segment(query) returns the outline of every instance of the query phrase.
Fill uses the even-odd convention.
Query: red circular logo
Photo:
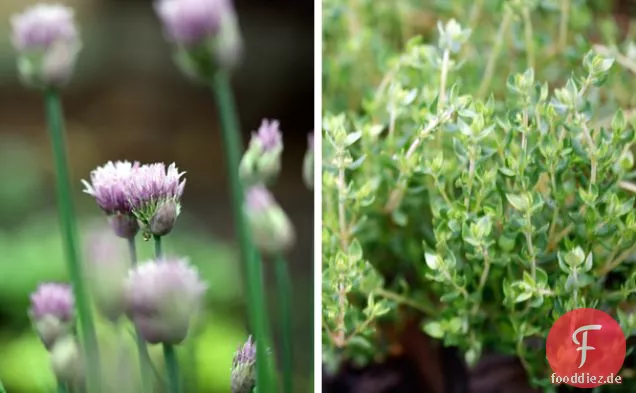
[[[608,314],[599,310],[588,308],[581,308],[570,311],[559,318],[552,327],[548,335],[546,346],[547,358],[553,372],[551,379],[553,384],[560,384],[564,383],[579,388],[594,388],[605,384],[622,383],[621,377],[617,377],[626,357],[626,339],[618,323]]]

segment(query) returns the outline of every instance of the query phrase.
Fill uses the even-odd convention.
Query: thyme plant
[[[451,18],[438,22],[434,45],[414,37],[387,64],[385,77],[367,80],[369,94],[349,112],[326,112],[323,121],[323,348],[325,361],[332,370],[345,359],[364,364],[388,349],[377,335],[381,322],[416,315],[425,334],[462,350],[469,365],[474,364],[485,350],[517,355],[535,386],[551,389],[544,341],[554,321],[569,310],[586,307],[597,308],[612,314],[628,338],[636,334],[636,218],[633,176],[635,131],[627,110],[615,108],[608,121],[607,110],[616,100],[607,84],[616,60],[600,48],[582,53],[577,66],[557,71],[564,80],[550,84],[538,77],[535,68],[540,66],[535,30],[530,29],[537,2],[509,1],[500,4],[501,31],[486,47],[473,47],[471,40],[482,40],[481,25],[472,22],[474,30]],[[520,22],[525,29],[524,61],[508,76],[498,71],[508,24]],[[325,108],[338,108],[342,104],[325,95]],[[558,38],[557,45],[567,45],[568,31]],[[486,62],[476,57],[475,51],[483,51]],[[635,386],[627,381],[621,388],[629,390]]]

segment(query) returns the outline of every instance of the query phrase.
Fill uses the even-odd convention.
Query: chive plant
[[[30,315],[34,328],[51,357],[51,367],[58,381],[58,392],[95,393],[105,390],[92,311],[96,311],[116,329],[123,330],[122,320],[126,319],[133,324],[140,375],[139,392],[165,391],[172,393],[184,392],[177,348],[187,339],[193,319],[201,308],[208,285],[184,256],[166,254],[163,250],[181,211],[181,198],[185,189],[185,174],[174,164],[120,161],[108,162],[92,171],[88,180],[82,180],[84,193],[94,198],[114,233],[128,249],[128,258],[114,253],[115,260],[89,264],[86,275],[78,251],[78,239],[67,159],[61,91],[70,80],[82,44],[72,8],[59,5],[37,5],[12,18],[13,43],[18,53],[18,69],[24,83],[40,90],[43,95],[55,162],[58,203],[70,283],[42,283],[31,296]],[[281,169],[282,137],[278,120],[265,120],[253,135],[248,148],[244,152],[230,80],[231,73],[241,60],[242,42],[232,2],[225,0],[159,0],[154,8],[164,27],[166,38],[173,47],[177,63],[187,76],[211,89],[219,109],[236,233],[245,269],[249,326],[254,334],[235,352],[231,368],[231,388],[233,393],[294,392],[292,346],[291,282],[285,254],[293,247],[295,236],[292,224],[268,188],[273,185]],[[263,274],[270,261],[276,275],[276,300],[280,307],[282,349],[279,382],[273,371],[272,340],[266,307]],[[165,378],[159,374],[148,352],[149,343],[163,346]],[[140,239],[154,242],[155,254],[152,260],[138,262],[137,244]],[[303,178],[309,177],[314,152],[309,148],[303,169]]]
[[[586,43],[577,36],[586,31],[580,24],[571,29],[572,18],[579,19],[582,11],[564,1],[562,7],[547,7],[550,2],[520,1],[449,2],[448,7],[404,1],[392,8],[375,8],[363,0],[354,4],[336,0],[325,2],[325,85],[323,129],[323,358],[329,371],[348,361],[363,365],[388,353],[389,349],[378,335],[382,325],[414,314],[426,334],[446,345],[460,348],[468,365],[474,365],[485,351],[516,355],[534,386],[552,390],[544,343],[555,319],[575,308],[599,308],[616,318],[628,338],[636,334],[636,223],[633,146],[636,141],[632,112],[633,96],[623,96],[623,85],[634,86],[629,64],[620,47]],[[407,6],[427,28],[422,28],[423,36],[407,37],[410,20],[398,12]],[[378,65],[374,71],[349,77],[351,65],[366,60]],[[623,385],[605,388],[632,392],[634,384],[626,379]],[[385,57],[378,59],[366,49],[373,47]],[[394,37],[404,38],[402,47],[395,47]],[[423,16],[439,19],[436,25]],[[631,372],[626,362],[625,377]]]

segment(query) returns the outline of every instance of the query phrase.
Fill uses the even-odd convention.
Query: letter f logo
[[[595,348],[587,345],[588,331],[591,330],[600,330],[602,327],[602,325],[587,325],[581,327],[574,331],[573,336],[572,334],[572,339],[574,343],[581,346],[576,349],[582,352],[581,363],[578,368],[582,368],[586,361],[586,354],[588,350],[595,350]],[[578,333],[583,332],[582,337],[582,345],[577,338]]]

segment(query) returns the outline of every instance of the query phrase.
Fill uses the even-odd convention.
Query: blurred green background
[[[176,162],[180,169],[188,172],[182,214],[173,233],[165,239],[166,253],[188,256],[210,284],[206,308],[181,354],[187,392],[228,392],[232,354],[247,336],[240,264],[238,263],[216,110],[210,92],[186,81],[174,67],[150,0],[68,0],[62,2],[76,8],[84,44],[75,80],[64,93],[71,170],[76,208],[80,217],[80,239],[88,250],[106,222],[92,199],[81,193],[80,179],[87,178],[91,169],[109,160],[127,160]],[[31,393],[50,390],[54,385],[46,351],[32,332],[27,315],[30,293],[40,281],[67,280],[56,214],[52,160],[45,128],[42,100],[36,92],[24,90],[17,81],[14,53],[10,43],[9,17],[35,1],[3,0],[0,4],[0,70],[0,375],[9,393]],[[263,117],[280,119],[285,147],[283,175],[273,191],[294,222],[299,240],[289,259],[294,284],[293,309],[294,316],[295,374],[298,392],[311,391],[313,363],[313,195],[303,186],[300,169],[313,119],[313,2],[287,0],[235,1],[246,46],[246,58],[234,81],[245,141]],[[106,356],[115,357],[114,344],[126,341],[111,327],[100,322],[98,332]],[[266,268],[271,321],[276,318],[272,269]],[[116,370],[112,370],[113,392],[123,376]],[[150,256],[150,244],[141,244],[141,256]]]

